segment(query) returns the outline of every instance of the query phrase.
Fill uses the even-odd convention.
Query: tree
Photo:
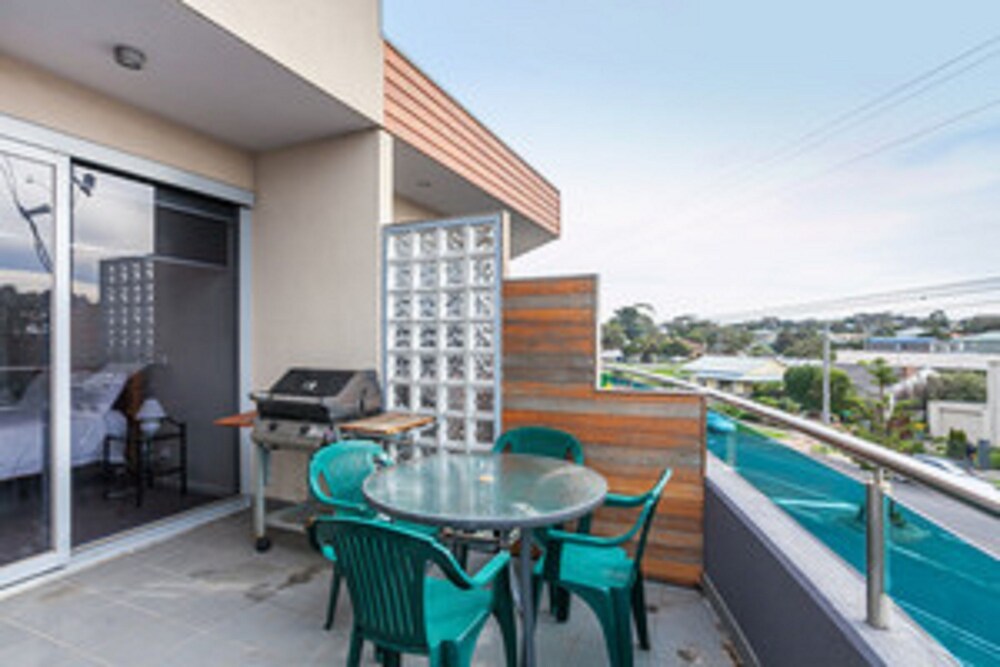
[[[797,358],[822,358],[823,344],[823,339],[820,333],[814,328],[799,327],[801,328],[783,328],[778,334],[773,345],[774,351],[783,356]]]
[[[951,327],[949,319],[944,311],[939,309],[932,312],[928,317],[924,325],[928,334],[936,338],[943,340],[949,338]]]
[[[610,320],[602,325],[602,336],[601,338],[602,348],[606,350],[623,350],[627,344],[627,340],[623,326],[618,320]]]
[[[898,381],[898,376],[895,370],[888,364],[884,358],[879,357],[870,362],[863,362],[862,364],[878,387],[880,401],[885,402],[885,390]]]
[[[987,390],[985,373],[973,371],[946,371],[930,377],[927,383],[927,400],[943,400],[980,403],[985,403],[987,399]]]
[[[885,435],[889,434],[894,407],[894,403],[886,398],[886,389],[897,382],[898,376],[896,372],[881,356],[872,361],[862,364],[878,387],[879,396],[875,404],[871,406],[870,413],[874,430],[880,425],[882,431]]]
[[[787,397],[799,404],[804,410],[814,412],[822,410],[823,394],[823,368],[816,365],[803,365],[788,368],[783,376],[784,391]],[[830,376],[830,403],[832,413],[843,415],[852,408],[855,402],[853,386],[849,376],[842,370],[831,367]]]

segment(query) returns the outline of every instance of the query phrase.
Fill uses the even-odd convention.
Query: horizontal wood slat
[[[597,277],[579,276],[567,278],[523,279],[504,281],[503,429],[540,424],[571,432],[582,442],[587,464],[605,475],[613,492],[639,495],[653,485],[662,469],[670,466],[674,472],[664,494],[650,537],[644,565],[648,577],[685,585],[699,585],[702,572],[705,438],[704,427],[705,404],[701,397],[687,392],[659,393],[597,390]],[[598,512],[593,529],[600,534],[619,534],[629,529],[635,518],[634,511],[604,508]]]
[[[504,203],[538,225],[555,234],[560,232],[560,196],[558,190],[439,87],[389,43],[384,42],[384,125],[388,131]]]

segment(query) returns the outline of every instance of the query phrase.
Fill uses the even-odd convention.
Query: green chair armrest
[[[635,527],[622,535],[608,537],[562,531],[551,529],[544,532],[543,542],[555,542],[568,543],[607,548],[621,545],[629,541],[637,531]]]
[[[635,496],[631,496],[613,493],[608,493],[605,498],[604,505],[611,507],[637,507],[646,502],[650,494],[648,492]]]
[[[481,569],[476,574],[470,578],[474,587],[481,588],[491,583],[509,564],[511,559],[509,552],[503,551],[497,554]]]

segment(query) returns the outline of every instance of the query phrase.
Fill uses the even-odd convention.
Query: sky
[[[836,3],[765,0],[755,2],[611,0],[469,2],[456,0],[382,0],[385,36],[561,190],[563,237],[512,262],[513,276],[599,273],[603,316],[623,304],[650,303],[660,321],[681,314],[723,316],[833,298],[1000,276],[1000,3],[985,1],[842,0]],[[915,314],[940,305],[959,314],[964,304],[1000,312],[1000,291],[941,302],[899,302],[897,310]],[[902,85],[943,65],[941,69],[907,88]]]

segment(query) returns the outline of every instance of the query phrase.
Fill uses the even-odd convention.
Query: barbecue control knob
[[[277,422],[270,422],[268,425],[268,430],[272,432],[277,430],[278,426]]]
[[[308,435],[309,431],[309,426],[305,425],[302,425],[299,430],[299,435],[304,436]]]

